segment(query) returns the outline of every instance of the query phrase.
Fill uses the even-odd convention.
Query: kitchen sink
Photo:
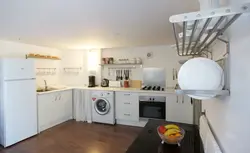
[[[49,89],[44,90],[46,89],[37,89],[36,92],[46,92],[50,91],[59,90],[61,88],[47,88]]]

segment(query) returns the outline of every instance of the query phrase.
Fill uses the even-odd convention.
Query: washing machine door
[[[107,100],[103,98],[100,98],[96,100],[94,104],[95,111],[99,114],[102,115],[104,115],[108,113],[110,109],[110,104],[108,100],[107,102]]]

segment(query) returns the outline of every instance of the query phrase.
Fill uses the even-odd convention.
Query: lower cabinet
[[[73,118],[72,105],[72,90],[66,90],[64,91],[57,91],[50,93],[45,93],[40,95],[39,94],[37,98],[38,106],[38,131],[40,132],[54,126],[64,122]]]
[[[193,105],[191,101],[191,98],[185,95],[181,95],[169,94],[166,98],[166,120],[169,121],[178,122],[182,123],[193,124],[193,117],[194,109]]]
[[[116,92],[115,95],[115,118],[119,120],[132,121],[139,121],[139,102],[138,95],[137,93],[121,92]]]

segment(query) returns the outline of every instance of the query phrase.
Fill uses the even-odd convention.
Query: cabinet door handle
[[[61,94],[59,97],[59,100],[61,100]]]
[[[124,102],[124,104],[132,104],[129,102]]]
[[[123,114],[126,116],[130,116],[130,114]]]
[[[131,94],[124,94],[124,96],[129,96]]]
[[[58,96],[56,96],[55,99],[56,102],[58,97]]]
[[[184,103],[184,96],[182,96],[182,103]]]
[[[176,102],[178,103],[178,96],[176,96],[177,98]]]

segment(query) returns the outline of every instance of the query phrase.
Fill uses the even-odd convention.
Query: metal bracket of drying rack
[[[227,7],[204,11],[187,13],[183,14],[175,15],[171,16],[169,19],[172,24],[176,46],[177,54],[180,56],[201,56],[205,54],[207,57],[209,52],[210,54],[209,48],[217,39],[227,44],[227,55],[229,52],[229,42],[219,37],[242,15],[244,13],[250,12],[250,3],[246,3],[244,4],[235,6],[231,6]],[[182,30],[183,36],[179,43],[178,39],[178,35],[176,27],[177,22],[182,26]],[[186,41],[187,37],[187,30],[192,30],[189,40]],[[187,24],[191,22],[191,26]],[[193,38],[197,35],[196,39]],[[212,27],[208,27],[212,24]],[[215,21],[215,23],[212,22]]]

